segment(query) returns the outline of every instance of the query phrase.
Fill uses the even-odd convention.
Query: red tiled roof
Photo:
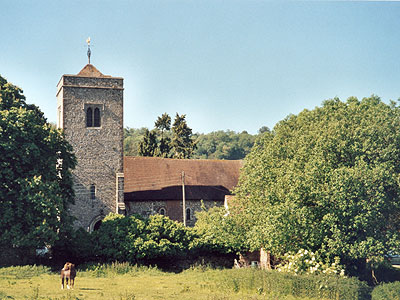
[[[154,157],[124,157],[124,190],[125,194],[135,192],[136,195],[148,195],[148,191],[153,191],[154,197],[162,197],[163,192],[175,190],[168,187],[180,186],[182,183],[182,170],[185,174],[185,185],[194,190],[203,187],[209,187],[209,189],[221,190],[226,194],[237,185],[239,176],[239,171],[242,165],[242,161],[181,159],[170,159]],[[202,188],[203,192],[206,189]]]

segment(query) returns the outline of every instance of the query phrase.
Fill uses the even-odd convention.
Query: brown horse
[[[74,280],[76,276],[76,274],[75,265],[69,262],[67,262],[64,266],[64,267],[61,271],[61,289],[64,289],[64,279],[66,279],[67,288],[70,289],[70,284],[72,289],[74,286]]]

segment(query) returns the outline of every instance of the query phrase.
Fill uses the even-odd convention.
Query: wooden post
[[[182,194],[183,200],[182,204],[183,212],[183,223],[185,227],[186,225],[186,209],[185,192],[185,174],[183,170],[182,172]]]

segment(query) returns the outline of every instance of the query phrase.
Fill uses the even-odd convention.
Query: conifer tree
[[[150,131],[147,129],[145,129],[145,133],[142,141],[140,142],[138,151],[140,156],[151,156],[149,157],[157,156],[157,142],[156,135],[154,131]]]
[[[155,126],[160,132],[161,130],[161,137],[160,142],[158,146],[158,156],[165,157],[169,157],[169,154],[171,150],[171,139],[165,134],[170,131],[171,127],[171,117],[166,113],[165,113],[160,117],[159,116],[156,122],[155,121]]]
[[[188,127],[187,123],[185,119],[186,115],[184,114],[180,116],[177,112],[172,128],[173,135],[171,144],[173,153],[173,157],[176,158],[182,159],[191,157],[196,147],[196,144],[192,137],[192,129]]]

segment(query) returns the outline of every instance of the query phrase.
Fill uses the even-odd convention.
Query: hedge
[[[372,296],[371,300],[396,300],[400,299],[400,281],[396,281],[398,282],[389,283],[385,283],[375,287],[371,295]]]

